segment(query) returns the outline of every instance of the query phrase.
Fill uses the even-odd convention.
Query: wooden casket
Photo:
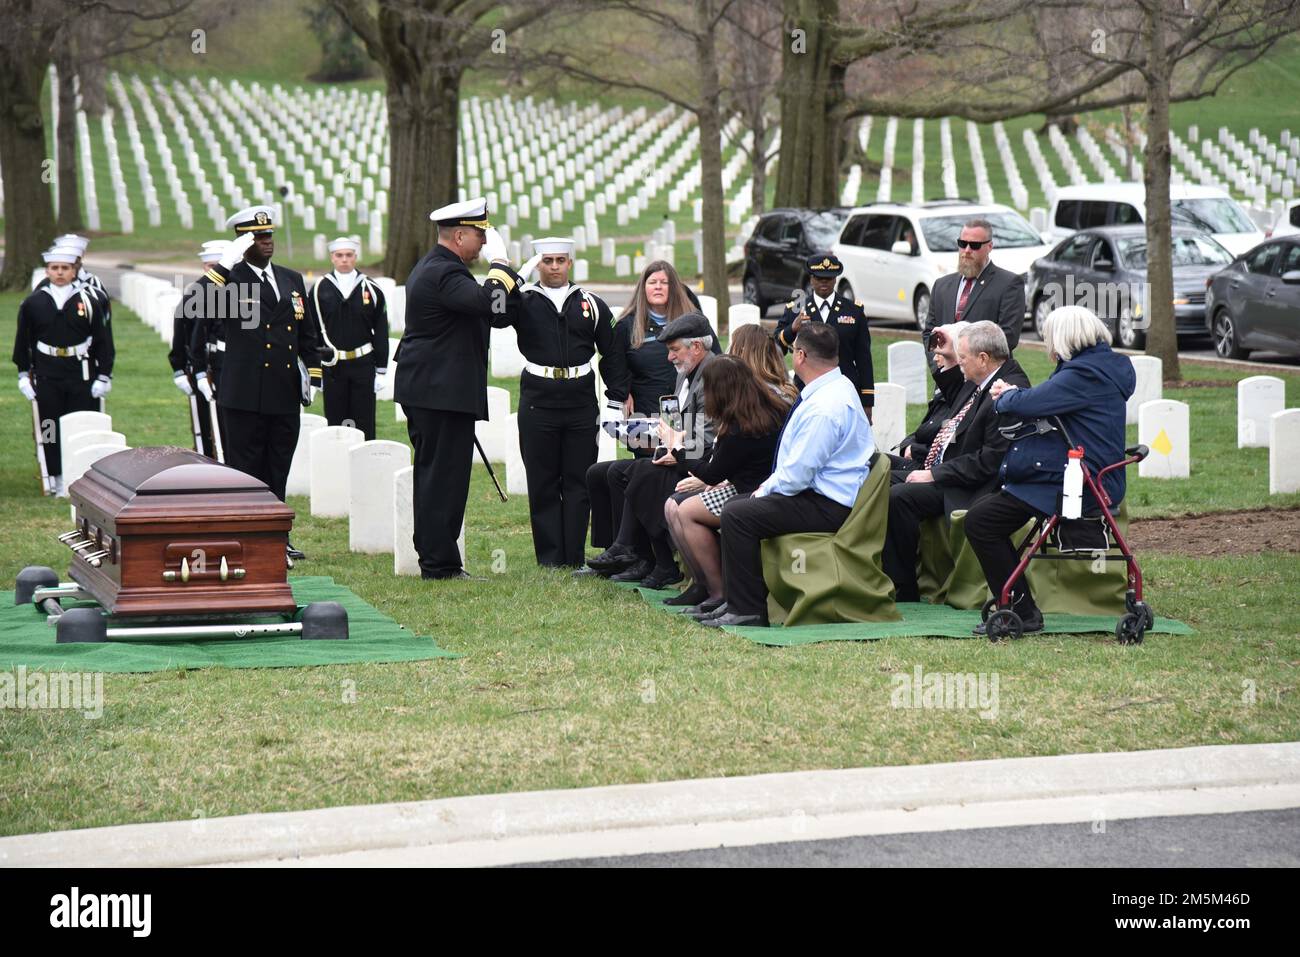
[[[262,481],[187,449],[172,447],[149,447],[125,450],[100,459],[68,489],[76,518],[76,530],[59,537],[75,551],[69,575],[112,616],[193,617],[234,615],[261,612],[293,613],[297,607],[286,575],[286,545],[294,514]]]

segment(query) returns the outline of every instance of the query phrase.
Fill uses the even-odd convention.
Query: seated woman
[[[646,265],[631,298],[614,328],[614,347],[623,351],[628,375],[625,415],[657,416],[660,397],[675,392],[677,372],[668,359],[667,347],[657,337],[668,322],[699,309],[698,301],[669,262],[657,260]],[[611,576],[650,558],[648,541],[634,537],[635,529],[622,529],[625,493],[631,460],[599,461],[588,469],[586,479],[591,505],[591,545],[607,549],[574,574]],[[639,457],[651,455],[652,443],[632,451]],[[715,334],[713,352],[722,352]]]
[[[1065,306],[1050,312],[1041,331],[1049,357],[1058,364],[1050,378],[1028,390],[996,381],[990,389],[996,411],[1010,420],[1058,416],[1075,443],[1084,447],[1084,461],[1093,474],[1123,458],[1126,438],[1125,415],[1126,401],[1135,391],[1136,377],[1130,359],[1111,350],[1109,329],[1090,311],[1077,306]],[[965,533],[982,566],[990,590],[996,598],[1021,559],[1010,537],[1029,520],[1058,512],[1068,449],[1061,433],[1054,431],[1014,441],[1001,464],[1002,491],[983,497],[972,506],[965,517]],[[1043,619],[1023,576],[1013,591],[1013,606],[1028,632],[1042,630]],[[1118,469],[1106,476],[1102,486],[1116,508],[1125,494],[1124,470]],[[1100,508],[1085,486],[1083,513],[1096,514]],[[974,633],[986,634],[985,625],[979,625]]]
[[[767,384],[778,397],[783,398],[787,404],[792,404],[798,396],[798,391],[789,379],[782,353],[776,343],[759,325],[748,324],[735,331],[730,338],[728,353],[744,362],[755,374],[761,382]]]
[[[710,460],[690,469],[690,474],[677,484],[676,493],[664,503],[664,514],[671,536],[692,574],[693,585],[668,603],[695,606],[687,613],[702,614],[714,611],[723,602],[721,556],[716,530],[720,528],[723,505],[732,498],[750,494],[770,473],[780,431],[790,406],[742,360],[730,355],[711,361],[702,371],[705,409],[717,432]],[[770,348],[776,346],[760,332]]]

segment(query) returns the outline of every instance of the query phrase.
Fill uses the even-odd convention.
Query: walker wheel
[[[1115,630],[1117,641],[1122,645],[1137,645],[1143,642],[1146,625],[1145,615],[1138,613],[1131,613],[1123,616],[1118,622]]]
[[[986,601],[981,608],[981,621],[987,623],[991,613],[996,609],[998,599],[995,597]]]
[[[1127,611],[1132,614],[1141,616],[1144,620],[1143,630],[1150,630],[1154,625],[1154,613],[1150,606],[1134,597],[1134,592],[1131,590],[1126,593],[1125,605]]]
[[[991,642],[997,642],[1005,639],[1018,640],[1023,635],[1023,622],[1017,613],[1009,609],[1003,609],[992,612],[987,621],[987,634]]]

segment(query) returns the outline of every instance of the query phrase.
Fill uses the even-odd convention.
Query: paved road
[[[603,858],[578,859],[517,866],[575,867],[918,867],[1023,866],[1074,867],[1300,867],[1300,808],[1284,810],[1132,819],[1106,822],[1100,833],[1093,822],[881,835]]]

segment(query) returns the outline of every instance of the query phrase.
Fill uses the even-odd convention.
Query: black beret
[[[667,323],[658,336],[658,341],[665,343],[684,338],[700,338],[714,335],[713,331],[706,317],[698,313],[687,313]]]

